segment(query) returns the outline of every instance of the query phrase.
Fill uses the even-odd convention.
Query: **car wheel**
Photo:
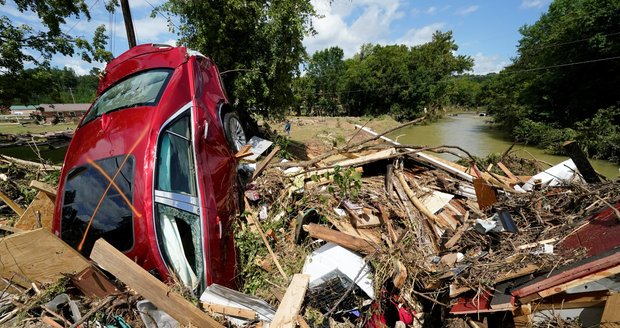
[[[229,112],[224,115],[223,120],[224,131],[227,139],[231,147],[234,152],[238,152],[247,142],[245,132],[242,124],[237,114],[233,112]]]

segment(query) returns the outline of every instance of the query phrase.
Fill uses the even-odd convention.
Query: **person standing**
[[[289,136],[290,138],[291,124],[289,120],[288,120],[287,119],[284,125],[284,130],[288,137]]]

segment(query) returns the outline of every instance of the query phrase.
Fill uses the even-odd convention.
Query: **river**
[[[431,124],[408,127],[390,135],[391,138],[397,139],[400,143],[407,144],[431,146],[431,147],[445,145],[459,146],[476,156],[484,157],[491,153],[503,153],[512,145],[512,141],[507,134],[491,126],[489,117],[481,117],[473,113],[464,113],[448,117]],[[547,154],[544,150],[535,147],[524,145],[515,145],[512,150],[516,155],[526,158],[534,158],[554,164],[564,161],[568,157]],[[609,178],[614,179],[620,174],[618,165],[608,161],[600,160],[590,160],[595,170]],[[448,154],[439,154],[440,157],[451,160],[456,160],[455,156]]]
[[[476,156],[483,157],[491,153],[503,153],[513,144],[508,135],[488,124],[491,118],[481,117],[472,113],[464,113],[457,116],[446,117],[432,124],[414,126],[400,130],[389,136],[404,144],[408,144],[432,146],[449,145],[459,146]],[[526,158],[534,158],[555,164],[565,161],[567,157],[551,155],[538,148],[524,145],[515,145],[513,151],[519,156]],[[608,161],[600,160],[589,160],[596,170],[607,177],[613,179],[619,176],[619,166]],[[28,147],[15,147],[11,148],[0,148],[0,154],[37,161],[37,155]],[[40,151],[43,158],[59,164],[63,161],[66,148],[52,149],[41,147]],[[454,156],[447,154],[438,155],[450,160],[456,160]]]

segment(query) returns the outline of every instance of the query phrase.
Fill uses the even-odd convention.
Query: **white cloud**
[[[521,7],[524,8],[539,8],[543,6],[547,1],[545,0],[522,0],[521,3]]]
[[[432,6],[430,7],[426,10],[427,15],[428,14],[432,14],[436,12],[437,11],[437,7],[433,6]]]
[[[70,57],[58,56],[60,57],[55,57],[53,63],[52,61],[52,66],[66,67],[74,70],[77,75],[87,75],[93,67],[96,67],[102,69],[105,67],[105,63],[94,62],[90,63],[84,61],[77,57]]]
[[[474,62],[473,73],[479,75],[484,75],[490,73],[497,73],[509,64],[508,60],[503,59],[496,55],[490,56],[486,56],[479,52],[473,56]]]
[[[156,18],[147,17],[140,19],[134,21],[134,28],[137,38],[140,42],[139,43],[149,42],[153,42],[160,43],[164,38],[166,39],[170,38],[170,33],[168,28],[168,24],[167,20],[159,16],[155,17]]]
[[[409,46],[413,46],[422,44],[432,41],[432,36],[435,31],[440,30],[445,27],[445,23],[438,22],[440,23],[435,23],[419,28],[414,28],[409,30],[400,38],[395,41],[398,44],[404,44]]]
[[[312,0],[313,5],[320,17],[313,19],[313,25],[318,35],[304,38],[304,43],[309,54],[328,47],[337,46],[343,49],[345,57],[349,57],[358,51],[360,46],[365,43],[395,43],[389,39],[392,31],[392,24],[396,21],[403,18],[405,14],[401,9],[400,0],[372,0],[350,1],[337,1],[330,4],[328,0]]]
[[[162,0],[131,0],[130,3],[130,7],[133,9],[144,8],[148,8],[152,9],[152,6],[156,7],[162,4],[166,1]]]
[[[457,10],[455,13],[456,15],[465,16],[466,16],[478,10],[479,6],[475,5],[474,5],[461,9]]]

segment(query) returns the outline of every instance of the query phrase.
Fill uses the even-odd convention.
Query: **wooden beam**
[[[310,276],[301,274],[295,274],[282,300],[270,325],[273,328],[294,328],[296,323],[296,319],[302,305],[308,285]]]
[[[311,237],[320,239],[334,243],[354,251],[357,251],[364,254],[370,254],[375,252],[379,246],[367,240],[349,235],[317,224],[311,223],[311,224],[303,226],[303,229],[308,232]]]
[[[565,269],[547,278],[524,286],[513,291],[512,294],[518,297],[523,297],[552,287],[601,270],[615,266],[620,265],[620,251],[619,251],[612,254],[569,269]]]
[[[563,147],[568,156],[572,159],[576,166],[579,171],[587,183],[597,183],[601,181],[598,175],[576,141],[566,141],[563,145]]]
[[[273,251],[269,242],[259,222],[255,219],[251,213],[247,213],[246,218],[250,224],[251,224],[256,228],[273,260],[280,273],[284,278],[286,280],[288,280],[288,275],[284,271],[276,255]],[[248,201],[246,197],[244,197],[245,206],[246,210],[251,208]]]
[[[257,313],[251,310],[237,307],[229,306],[207,302],[202,302],[203,306],[206,311],[219,314],[241,318],[252,320],[255,320],[257,317]]]
[[[129,287],[150,301],[158,308],[167,313],[176,320],[183,326],[212,327],[223,328],[223,326],[191,303],[175,292],[170,289],[167,285],[160,281],[131,260],[126,256],[104,240],[99,238],[95,243],[90,256],[99,266],[108,271]]]
[[[262,172],[273,159],[279,150],[281,149],[280,146],[276,145],[272,151],[267,155],[265,159],[258,164],[256,169],[253,173],[251,181],[252,180],[253,180],[261,174]]]
[[[620,327],[620,293],[615,293],[608,297],[605,306],[601,319],[601,327]]]
[[[37,191],[45,192],[54,202],[57,194],[57,189],[48,184],[35,180],[31,180],[29,187],[32,188],[39,190]]]
[[[63,273],[77,273],[90,266],[90,263],[75,250],[51,233],[42,229],[16,234],[0,239],[0,273],[2,277],[10,278],[14,276],[13,281],[24,287],[30,287],[32,282],[37,281],[43,283],[52,283],[63,277]]]
[[[522,182],[519,178],[514,175],[502,162],[498,162],[497,164],[500,169],[515,183],[520,182]]]
[[[416,208],[429,219],[436,223],[441,227],[445,229],[453,230],[449,223],[443,220],[431,213],[425,205],[415,196],[413,192],[410,188],[404,176],[401,171],[396,171],[395,173],[398,178],[400,183],[404,190],[407,195]]]
[[[565,291],[569,289],[585,284],[597,281],[601,279],[609,277],[620,273],[620,265],[600,271],[594,273],[577,279],[572,280],[568,282],[555,286],[545,290],[540,291],[536,294],[541,298],[545,298]]]
[[[0,200],[4,201],[14,212],[20,216],[22,216],[25,211],[25,209],[24,209],[16,203],[9,197],[7,195],[0,191]]]

